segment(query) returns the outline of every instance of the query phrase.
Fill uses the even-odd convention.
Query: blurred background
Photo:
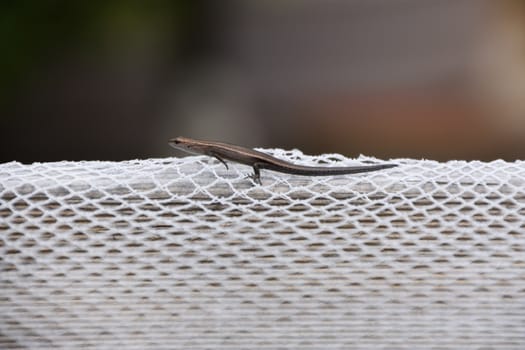
[[[168,139],[179,135],[230,142],[252,147],[298,148],[309,154],[336,152],[352,157],[362,154],[384,158],[407,157],[438,159],[525,159],[525,0],[391,0],[167,1],[116,1],[22,0],[0,2],[0,162],[15,160],[23,162],[66,160],[118,160],[170,156],[177,153],[166,144]]]

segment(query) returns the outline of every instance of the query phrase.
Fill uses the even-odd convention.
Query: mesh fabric
[[[347,176],[309,177],[262,171],[262,187],[245,177],[251,168],[230,163],[228,168],[206,156],[112,162],[0,163],[0,348],[155,348],[232,349],[236,348],[281,349],[387,348],[392,349],[524,349],[525,341],[525,162],[488,162],[397,160],[398,168]],[[307,156],[297,151],[272,150],[275,156],[301,164],[346,166],[378,161],[365,156],[353,161],[338,155]]]

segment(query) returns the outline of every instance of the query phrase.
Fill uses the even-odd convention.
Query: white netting
[[[335,177],[306,177],[262,171],[262,187],[244,177],[252,169],[230,163],[230,170],[206,156],[117,162],[66,162],[25,165],[13,162],[0,165],[0,348],[152,348],[232,349],[237,348],[300,349],[344,348],[525,349],[525,162],[447,162],[399,160],[400,167],[377,172]],[[276,150],[274,154],[301,164],[330,163],[353,166],[356,162],[337,155],[313,157]]]

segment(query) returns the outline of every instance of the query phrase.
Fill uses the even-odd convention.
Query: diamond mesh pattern
[[[232,349],[236,348],[283,349],[387,348],[392,349],[524,349],[525,341],[525,162],[494,161],[489,163],[456,161],[445,163],[399,159],[399,168],[349,176],[305,177],[262,171],[262,187],[245,178],[250,168],[232,163],[229,170],[206,156],[118,162],[66,162],[25,165],[13,162],[0,165],[0,348],[155,348]],[[297,151],[272,150],[274,155],[302,164],[351,165],[357,163],[338,155],[308,157]],[[361,156],[358,163],[375,160]]]

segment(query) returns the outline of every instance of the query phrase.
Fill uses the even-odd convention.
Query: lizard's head
[[[169,140],[169,145],[177,149],[179,149],[187,152],[200,154],[203,152],[200,150],[201,146],[199,142],[190,138],[180,136]]]

